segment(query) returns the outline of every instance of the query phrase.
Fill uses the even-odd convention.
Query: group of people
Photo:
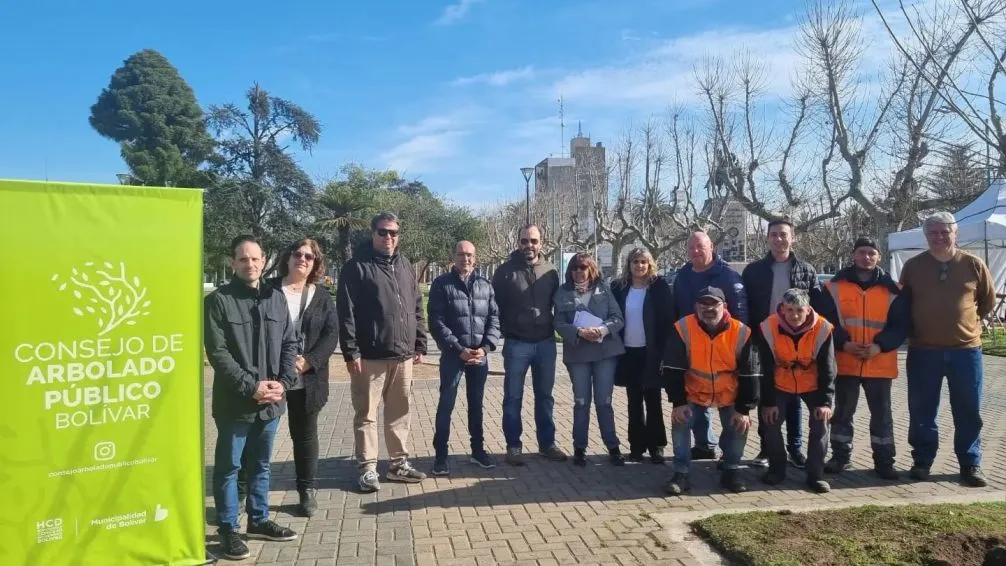
[[[785,220],[769,223],[767,255],[738,273],[717,255],[707,233],[694,231],[687,243],[689,260],[670,285],[645,248],[631,250],[620,273],[608,283],[590,254],[574,254],[563,276],[543,255],[540,229],[530,224],[519,231],[519,247],[488,279],[476,270],[476,246],[464,240],[455,246],[453,268],[431,283],[426,311],[411,263],[399,252],[400,228],[396,215],[382,212],[372,220],[370,237],[341,268],[334,307],[320,281],[325,271],[324,253],[312,239],[295,242],[280,255],[277,277],[259,282],[265,262],[260,244],[253,237],[239,237],[231,244],[234,279],[205,298],[205,352],[214,370],[213,413],[217,431],[213,488],[223,557],[241,560],[250,553],[237,531],[240,507],[248,513],[247,537],[278,541],[295,539],[297,533],[268,519],[269,462],[279,418],[288,405],[301,514],[311,516],[317,509],[315,479],[318,456],[317,416],[328,398],[328,360],[339,344],[349,373],[359,490],[379,491],[377,409],[384,403],[384,442],[390,459],[384,480],[415,483],[427,477],[408,461],[413,367],[427,354],[427,326],[439,349],[440,389],[435,422],[433,475],[450,474],[448,438],[459,385],[464,376],[471,463],[488,469],[497,465],[484,440],[483,403],[490,356],[501,344],[504,373],[502,419],[507,465],[525,466],[522,411],[526,377],[530,369],[538,455],[555,462],[569,459],[557,443],[553,414],[558,334],[573,393],[572,464],[586,467],[592,404],[609,463],[621,467],[628,460],[664,464],[667,439],[662,396],[670,402],[673,471],[665,490],[675,495],[689,491],[691,460],[717,460],[723,488],[739,493],[747,488],[738,473],[749,430],[757,424],[760,451],[749,465],[768,469],[761,480],[770,486],[784,481],[789,467],[804,469],[807,488],[821,494],[831,489],[824,477],[850,469],[854,416],[862,388],[870,411],[870,437],[876,474],[885,479],[897,479],[890,383],[898,376],[897,350],[909,339],[907,366],[911,478],[926,480],[938,449],[937,413],[944,377],[948,382],[961,482],[976,487],[987,485],[981,469],[981,320],[995,308],[995,285],[983,261],[957,248],[954,216],[939,212],[923,222],[929,250],[907,261],[898,283],[880,267],[881,251],[873,240],[861,237],[852,244],[852,264],[820,286],[814,268],[795,255],[793,225]],[[628,455],[622,453],[611,404],[615,385],[625,387],[628,403]],[[806,456],[802,449],[803,406],[808,410],[809,439]],[[718,440],[710,425],[714,409],[722,425]]]

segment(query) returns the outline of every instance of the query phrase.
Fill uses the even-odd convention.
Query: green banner
[[[0,244],[4,249],[0,293],[0,374],[6,414],[0,424],[0,562],[11,566],[198,564],[205,563],[203,462],[202,293],[202,191],[186,189],[73,184],[0,180]]]

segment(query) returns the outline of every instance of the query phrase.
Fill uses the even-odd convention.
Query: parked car
[[[834,277],[834,274],[818,274],[817,276],[818,284],[823,286],[825,282],[829,281],[830,280]]]

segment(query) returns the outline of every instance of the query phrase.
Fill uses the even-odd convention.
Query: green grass
[[[953,551],[964,547],[962,541],[973,537],[1006,539],[1006,503],[995,502],[966,505],[937,505],[867,506],[802,513],[764,511],[736,514],[720,514],[691,523],[695,532],[736,564],[756,566],[798,566],[928,564],[935,558],[942,558],[956,564]],[[966,551],[964,556],[979,553],[975,547]],[[975,564],[981,564],[984,548]]]
[[[982,349],[983,353],[987,355],[1006,357],[1006,330],[996,328],[991,332],[984,333],[982,337],[983,344]]]

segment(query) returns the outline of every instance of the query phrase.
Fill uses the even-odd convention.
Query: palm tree
[[[361,215],[374,206],[374,199],[372,191],[352,183],[339,181],[327,184],[319,202],[326,216],[316,222],[319,229],[335,229],[337,234],[337,245],[342,265],[352,256],[351,234],[353,230],[365,229],[369,226],[368,221]]]

